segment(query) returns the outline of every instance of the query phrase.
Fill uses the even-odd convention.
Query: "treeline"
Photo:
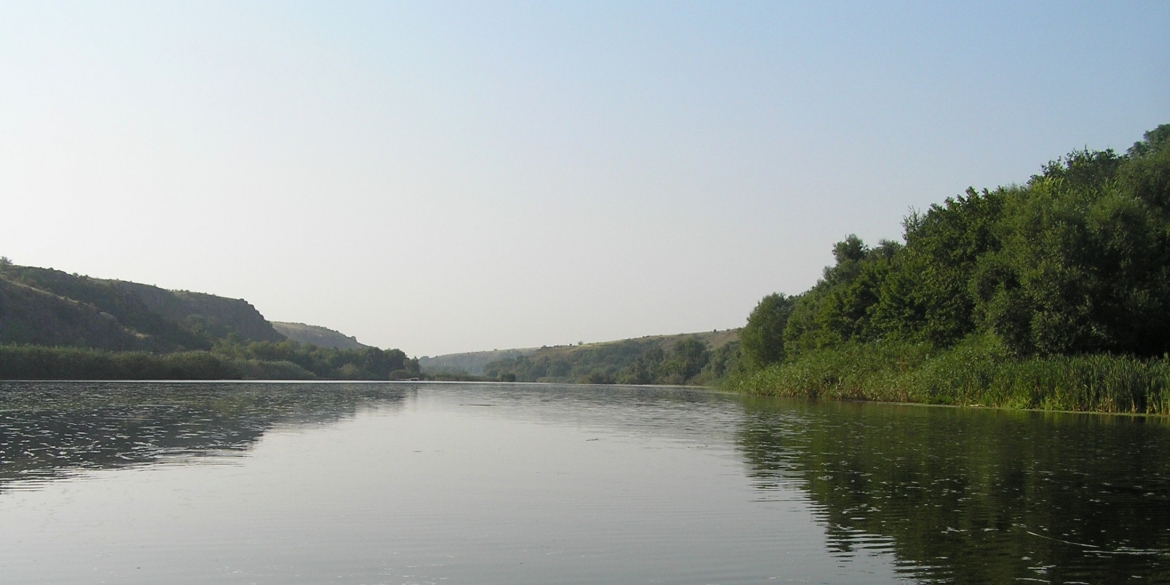
[[[738,354],[738,343],[732,340],[710,348],[709,341],[698,335],[689,335],[680,339],[662,338],[634,339],[564,348],[548,348],[524,355],[494,361],[484,367],[484,376],[489,379],[507,381],[588,383],[601,384],[709,384],[724,377],[735,365]]]
[[[294,342],[255,342],[250,344],[220,343],[211,351],[185,351],[160,354],[136,351],[112,351],[88,348],[32,346],[28,345],[0,345],[0,379],[153,380],[277,379],[288,380],[334,379],[343,380],[391,380],[416,378],[420,375],[417,362],[396,349],[333,350]]]
[[[1025,184],[974,191],[905,217],[903,242],[883,241],[870,247],[853,235],[834,246],[835,262],[811,290],[796,296],[773,294],[760,301],[742,332],[741,371],[730,385],[753,392],[941,402],[968,402],[1035,407],[1166,412],[1167,370],[1164,357],[1170,349],[1170,125],[1161,125],[1125,152],[1081,150],[1048,164]]]

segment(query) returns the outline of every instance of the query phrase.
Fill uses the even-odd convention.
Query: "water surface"
[[[609,583],[1170,582],[1170,428],[1164,419],[749,399],[701,390],[510,384],[0,383],[0,583]]]

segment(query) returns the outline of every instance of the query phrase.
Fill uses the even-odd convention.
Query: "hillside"
[[[300,343],[335,349],[361,349],[370,347],[357,341],[355,337],[345,335],[338,331],[319,326],[309,325],[301,323],[279,322],[271,322],[272,327],[278,332],[288,339]]]
[[[241,299],[230,299],[208,294],[166,290],[155,286],[115,280],[98,279],[51,269],[6,264],[0,267],[0,342],[80,347],[119,351],[136,350],[163,352],[210,349],[216,341],[232,335],[245,342],[286,340],[252,305]]]
[[[0,277],[14,302],[11,311],[0,314],[0,322],[5,324],[0,331],[0,343],[41,343],[47,345],[63,345],[115,350],[173,351],[187,349],[210,349],[213,339],[150,310],[139,296],[116,285],[114,281],[102,280],[56,270],[7,264],[0,269]],[[108,325],[100,325],[90,316],[95,314],[108,321]],[[27,324],[38,330],[31,332],[23,329]]]
[[[147,338],[125,327],[110,313],[103,312],[91,305],[63,297],[23,284],[0,279],[0,339],[7,343],[33,344],[38,345],[100,347],[125,350],[145,348],[150,345]]]
[[[154,286],[124,281],[113,280],[108,282],[119,289],[132,293],[151,311],[169,320],[183,324],[190,329],[216,339],[224,338],[233,333],[245,341],[281,341],[286,338],[274,328],[253,305],[242,299],[231,299],[209,294],[186,291],[171,291]]]
[[[687,334],[663,335],[588,344],[545,347],[494,361],[485,365],[482,373],[485,377],[513,381],[647,384],[710,384],[722,378],[735,366],[738,354],[738,329]]]

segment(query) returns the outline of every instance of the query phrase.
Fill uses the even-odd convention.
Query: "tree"
[[[709,355],[706,345],[696,337],[690,337],[677,342],[672,351],[672,356],[678,363],[680,367],[680,374],[684,381],[688,380],[698,374],[707,363]]]
[[[740,333],[740,346],[742,363],[748,371],[759,369],[774,363],[778,363],[784,359],[784,332],[796,302],[796,297],[790,297],[782,293],[774,293],[763,298],[749,316],[747,323]]]
[[[999,336],[1008,348],[1019,354],[1066,354],[1101,352],[1158,355],[1170,350],[1170,219],[1164,206],[1170,169],[1170,147],[1163,136],[1160,142],[1132,149],[1127,157],[1118,157],[1111,152],[1078,151],[1048,166],[1024,188],[1013,193],[1001,223],[1002,249],[982,259],[972,285],[983,325]]]

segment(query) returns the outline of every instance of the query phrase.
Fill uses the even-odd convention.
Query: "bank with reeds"
[[[1170,415],[1170,358],[1143,358],[1104,354],[1014,357],[977,339],[942,351],[925,344],[891,343],[852,344],[811,352],[789,361],[735,376],[725,384],[730,389],[756,395],[1052,410]]]

